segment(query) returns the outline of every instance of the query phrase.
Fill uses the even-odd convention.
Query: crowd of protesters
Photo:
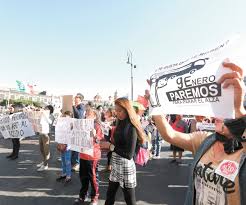
[[[97,205],[100,192],[99,188],[98,169],[99,162],[101,158],[101,150],[106,150],[108,159],[107,164],[106,171],[110,171],[108,191],[106,197],[105,205],[109,205],[114,204],[117,190],[121,187],[127,205],[136,205],[135,188],[137,184],[136,179],[136,168],[134,160],[138,150],[142,147],[149,150],[150,158],[159,159],[161,151],[161,142],[163,139],[170,143],[173,154],[173,158],[170,162],[180,163],[182,158],[182,152],[185,150],[191,151],[194,155],[194,164],[192,167],[191,179],[185,204],[207,204],[207,192],[214,197],[213,204],[238,205],[246,204],[246,174],[245,149],[246,145],[243,136],[246,127],[245,110],[243,106],[244,88],[242,80],[243,74],[241,68],[231,63],[224,63],[224,66],[232,70],[232,73],[223,75],[220,81],[226,87],[230,85],[234,86],[235,93],[234,98],[234,107],[237,118],[224,121],[219,119],[196,116],[189,120],[185,120],[182,115],[172,115],[166,116],[158,115],[151,117],[148,113],[136,106],[132,105],[130,101],[126,98],[119,98],[113,101],[110,97],[106,104],[99,103],[98,96],[93,101],[83,105],[84,96],[79,92],[74,98],[73,113],[66,110],[61,110],[63,117],[71,117],[79,119],[94,119],[93,142],[93,156],[82,153],[71,151],[69,145],[59,146],[62,160],[62,171],[60,176],[56,179],[58,182],[62,181],[66,184],[71,183],[71,170],[79,171],[79,177],[81,185],[79,192],[79,196],[75,201],[76,204],[81,204],[87,200],[90,183],[90,191],[91,205]],[[48,169],[48,161],[50,157],[49,142],[53,119],[52,115],[54,111],[51,105],[43,108],[49,110],[49,117],[40,120],[45,128],[43,133],[38,133],[42,161],[38,166],[38,171],[44,171]],[[223,160],[229,160],[239,163],[238,174],[234,180],[219,176],[215,171]],[[197,131],[196,122],[211,122],[216,124],[215,133]],[[13,139],[13,152],[6,157],[14,160],[18,158],[20,144],[19,139]],[[205,185],[206,177],[211,176],[210,183],[216,183],[217,189],[211,194]],[[9,107],[9,114],[20,111],[21,110],[14,107]],[[103,133],[101,121],[106,128]],[[218,196],[217,190],[224,194]],[[217,184],[218,178],[220,177],[221,182]],[[178,151],[178,160],[176,159]]]

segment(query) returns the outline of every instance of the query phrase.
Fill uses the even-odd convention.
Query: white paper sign
[[[3,116],[0,119],[0,129],[1,133],[4,138],[22,138],[35,135],[33,128],[28,119],[27,113],[23,112],[20,112],[9,115]]]
[[[207,123],[201,122],[197,122],[196,125],[196,130],[203,131],[215,131],[215,124],[213,123]]]
[[[176,114],[199,115],[215,117],[230,118],[234,118],[234,110],[233,97],[234,93],[232,88],[223,89],[221,85],[216,83],[219,78],[224,74],[231,71],[227,68],[223,68],[222,63],[226,59],[240,66],[245,69],[246,65],[245,58],[245,44],[243,44],[241,38],[235,38],[227,41],[212,49],[201,53],[181,62],[162,67],[156,70],[150,78],[150,102],[152,109],[150,114]]]
[[[55,132],[55,141],[59,143],[68,144],[71,148],[71,150],[76,151],[80,153],[84,153],[93,156],[93,138],[91,135],[91,133],[94,128],[94,120],[92,119],[79,119],[64,117],[60,117],[57,122]]]
[[[51,111],[47,110],[44,110],[40,111],[29,111],[27,112],[28,118],[33,127],[34,131],[36,132],[43,133],[43,132],[45,128],[43,128],[43,126],[41,122],[41,118],[42,118],[44,114],[45,116],[45,118],[49,119],[49,112]]]
[[[103,134],[107,136],[109,135],[110,125],[112,123],[108,122],[101,122],[101,129]]]

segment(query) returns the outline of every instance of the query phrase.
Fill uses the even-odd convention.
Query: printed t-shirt
[[[238,177],[238,167],[235,166],[239,164],[241,154],[246,151],[246,147],[244,142],[244,148],[235,152],[231,154],[226,154],[224,151],[223,142],[216,141],[201,158],[197,164],[194,171],[194,184],[196,192],[195,201],[196,201],[195,205],[205,205],[209,204],[216,205],[240,205],[240,197]],[[194,151],[196,152],[203,140],[211,134],[207,132],[195,132],[190,134]],[[232,174],[236,175],[235,179],[229,179]],[[218,169],[220,172],[216,173]],[[229,161],[222,161],[227,160]]]

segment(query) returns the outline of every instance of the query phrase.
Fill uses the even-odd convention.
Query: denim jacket
[[[186,197],[185,204],[186,205],[195,205],[195,195],[194,176],[194,170],[196,166],[200,159],[203,155],[215,142],[216,141],[215,134],[212,134],[203,141],[195,155],[193,163],[191,167],[190,177],[189,180],[189,184]],[[239,183],[240,197],[240,201],[241,205],[245,205],[246,203],[246,153],[243,153],[240,160],[239,167]]]

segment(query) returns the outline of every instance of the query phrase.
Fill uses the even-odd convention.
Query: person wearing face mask
[[[159,115],[153,116],[155,123],[163,138],[170,143],[194,153],[194,159],[193,164],[191,167],[190,180],[186,198],[185,205],[198,205],[203,204],[226,205],[241,205],[246,204],[246,119],[246,111],[243,105],[244,93],[243,70],[238,66],[232,63],[223,63],[224,67],[231,69],[232,72],[223,75],[218,82],[225,88],[232,85],[234,89],[234,101],[235,119],[226,120],[216,119],[215,122],[215,133],[203,132],[195,132],[188,134],[175,131],[169,124],[164,117]]]

